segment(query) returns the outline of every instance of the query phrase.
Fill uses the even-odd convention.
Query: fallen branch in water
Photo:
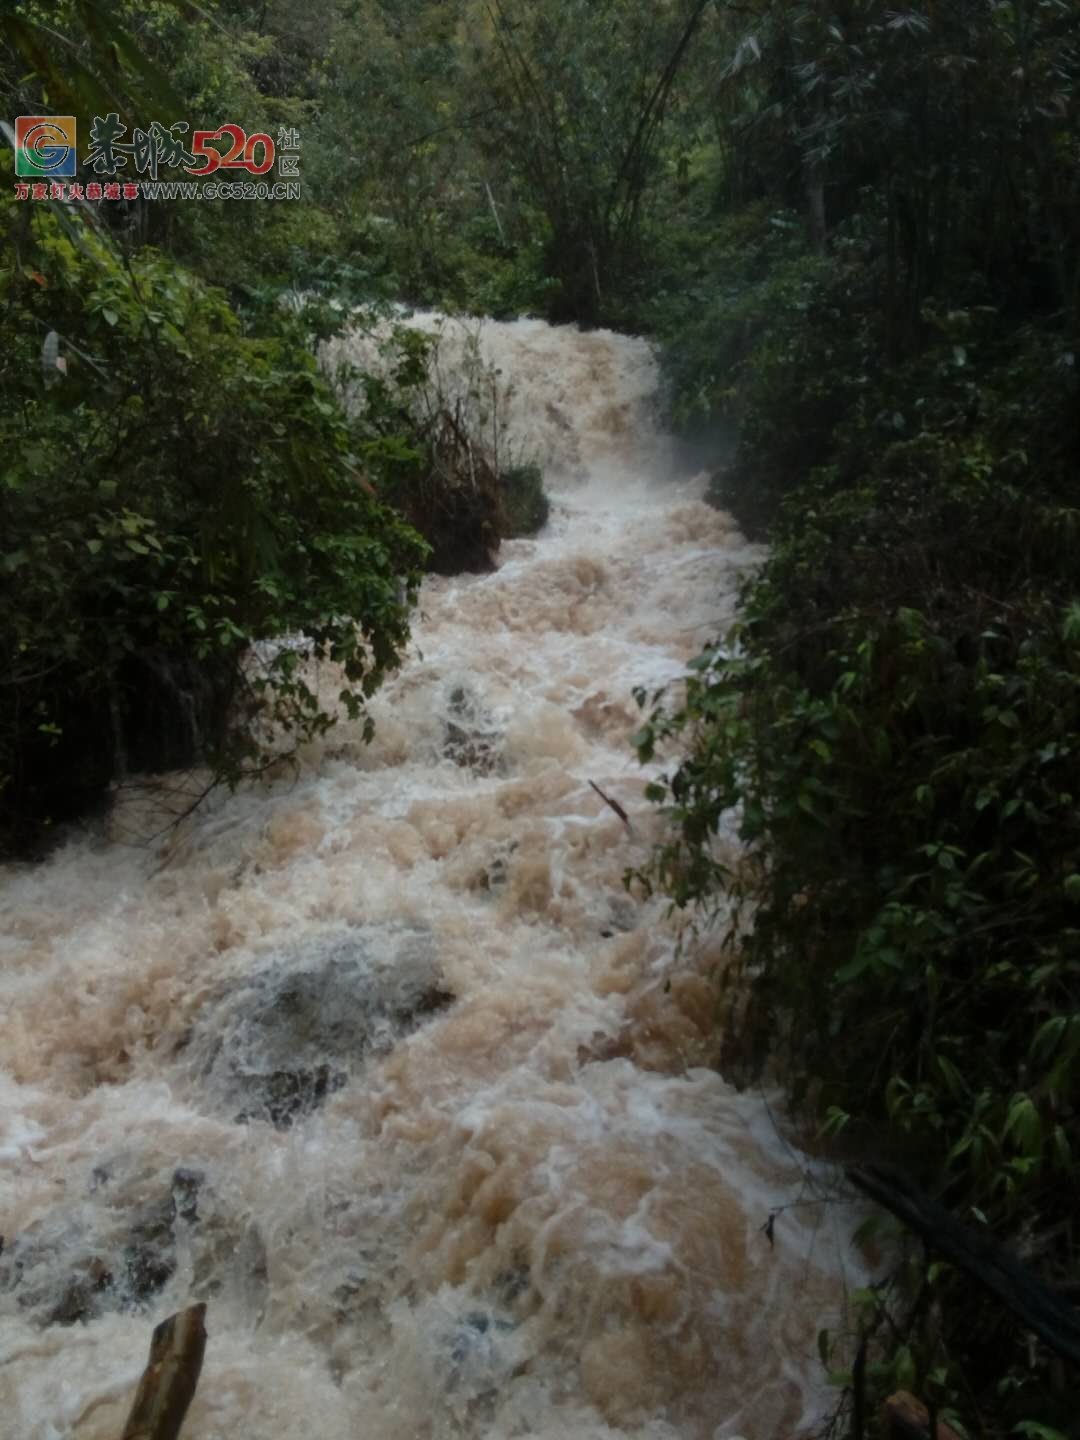
[[[1080,1365],[1080,1313],[1064,1296],[1047,1285],[993,1237],[963,1224],[896,1167],[878,1164],[849,1168],[847,1174],[852,1183],[919,1235],[930,1249],[963,1269],[1057,1354]]]
[[[206,1341],[204,1321],[206,1306],[200,1303],[171,1316],[156,1327],[151,1340],[149,1359],[139,1383],[133,1406],[120,1440],[176,1440],[195,1392],[202,1366]]]
[[[633,827],[626,812],[619,802],[609,796],[593,781],[587,781],[591,787],[600,797],[618,816],[626,826],[629,832],[633,834]]]

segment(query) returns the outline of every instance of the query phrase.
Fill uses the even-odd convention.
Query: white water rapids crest
[[[213,802],[149,850],[98,835],[74,839],[44,864],[0,871],[0,1231],[0,1435],[15,1440],[117,1440],[156,1320],[199,1298],[208,1301],[206,1360],[185,1440],[436,1440],[453,1437],[772,1439],[806,1434],[827,1406],[814,1337],[840,1319],[847,1266],[861,1284],[861,1267],[845,1246],[851,1212],[792,1208],[764,1235],[768,1212],[800,1197],[804,1162],[781,1140],[762,1097],[737,1093],[713,1070],[718,1044],[707,949],[678,956],[662,905],[631,902],[620,880],[659,834],[628,739],[636,723],[632,687],[665,683],[730,619],[737,576],[758,558],[725,518],[700,502],[702,478],[680,478],[655,420],[656,365],[643,341],[522,322],[486,326],[483,352],[501,369],[515,441],[546,462],[553,517],[539,538],[507,544],[495,574],[426,581],[410,659],[373,702],[377,736],[369,748],[346,723],[306,753],[303,771]],[[591,779],[628,811],[632,832],[587,784]]]

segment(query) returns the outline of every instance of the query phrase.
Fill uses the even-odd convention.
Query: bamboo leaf
[[[85,66],[74,53],[74,47],[65,41],[63,51],[58,53],[56,34],[17,16],[8,16],[0,20],[0,37],[7,40],[40,79],[46,88],[50,102],[59,112],[65,108],[75,115],[104,114],[120,105],[120,100],[97,75]]]
[[[175,118],[183,118],[186,105],[173,86],[168,76],[142,49],[125,29],[94,0],[77,0],[77,8],[96,56],[105,69],[111,71],[121,83],[131,80],[124,74],[125,68],[139,77],[146,87],[139,98],[148,102],[168,106]]]

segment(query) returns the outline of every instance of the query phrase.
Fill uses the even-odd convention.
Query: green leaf
[[[1032,1040],[1029,1053],[1036,1062],[1045,1063],[1053,1054],[1070,1023],[1070,1017],[1063,1015],[1056,1015],[1047,1020],[1039,1029]]]
[[[1011,1101],[1003,1133],[1005,1137],[1013,1139],[1023,1155],[1035,1158],[1041,1155],[1043,1138],[1041,1117],[1034,1103],[1028,1095],[1019,1092]]]
[[[838,969],[835,973],[836,980],[842,984],[847,984],[858,978],[870,968],[873,962],[873,952],[867,947],[863,947],[854,958]]]
[[[916,1386],[916,1368],[914,1358],[910,1346],[902,1345],[897,1348],[892,1358],[892,1370],[897,1387],[906,1390],[914,1390]]]
[[[631,744],[638,753],[639,760],[643,763],[648,762],[654,754],[655,740],[655,733],[652,725],[647,725],[640,728],[631,738]]]
[[[1052,1136],[1052,1140],[1055,1162],[1060,1169],[1067,1172],[1071,1169],[1073,1161],[1072,1146],[1065,1129],[1060,1125],[1055,1125]]]
[[[840,1107],[833,1105],[828,1108],[822,1130],[823,1135],[833,1137],[839,1135],[851,1120],[851,1115]]]
[[[936,1065],[949,1092],[956,1098],[962,1098],[966,1092],[966,1087],[958,1068],[948,1059],[939,1053],[935,1057]]]

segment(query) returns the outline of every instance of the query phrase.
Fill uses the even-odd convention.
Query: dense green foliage
[[[864,461],[856,481],[839,484],[840,465],[817,472],[788,502],[762,574],[746,588],[739,625],[700,657],[677,706],[656,695],[637,741],[643,759],[674,738],[681,758],[652,795],[670,808],[674,835],[645,879],[684,904],[714,908],[733,897],[740,923],[728,978],[739,994],[738,1072],[746,1079],[771,1057],[795,1098],[827,1117],[826,1131],[873,1153],[885,1144],[964,1214],[1025,1245],[1048,1280],[1074,1283],[1078,1259],[1068,1226],[1080,1164],[1080,612],[1074,569],[1080,512],[1069,489],[1077,385],[1058,345],[1032,335],[976,382],[989,411],[982,424],[970,419],[964,387],[935,386],[934,426],[886,444],[854,424],[837,450],[840,462]],[[994,1428],[1033,1418],[1067,1432],[1076,1393],[1052,1394],[1052,1366],[993,1305],[974,1309],[968,1280],[937,1267],[933,1293],[945,1316],[915,1344],[921,1386],[938,1371],[937,1394],[973,1426],[969,1407],[1000,1391]],[[714,842],[731,815],[749,856],[731,873]],[[901,1384],[895,1358],[880,1371],[883,1384]],[[911,377],[894,380],[909,400]]]
[[[1075,558],[1080,522],[1080,198],[1075,15],[1065,5],[954,6],[904,14],[865,4],[832,14],[761,5],[733,38],[717,129],[726,158],[701,213],[705,232],[678,257],[689,284],[656,294],[647,311],[667,338],[675,410],[730,413],[741,425],[735,460],[715,473],[714,496],[772,545],[768,561],[744,590],[739,623],[698,657],[681,695],[644,695],[638,753],[670,762],[650,793],[671,815],[672,838],[638,880],[709,918],[734,905],[726,1052],[744,1080],[769,1062],[845,1153],[893,1154],[963,1217],[1021,1252],[1048,1282],[1076,1286],[1080,1269],[1071,1216],[1080,1170],[1080,614]],[[916,1389],[972,1435],[1075,1433],[1080,1392],[1049,1353],[951,1267],[915,1256],[898,1291],[865,1293],[852,1326],[874,1340],[862,1386]],[[719,837],[735,831],[747,849],[735,867]]]
[[[413,435],[413,458],[374,480],[378,495],[395,508],[425,539],[429,547],[428,568],[441,574],[491,570],[502,540],[535,534],[546,522],[550,510],[539,465],[520,456],[505,443],[504,406],[498,371],[484,360],[477,329],[440,320],[432,333],[374,311],[353,314],[352,341],[362,332],[368,353],[362,366],[350,358],[350,348],[328,347],[323,360],[350,412],[389,440],[400,430]],[[310,303],[303,309],[306,317],[318,312]],[[449,344],[451,355],[444,358],[443,344]]]
[[[304,274],[336,222],[314,206],[123,202],[90,207],[12,201],[13,157],[6,147],[0,163],[9,185],[0,223],[0,304],[7,344],[0,362],[0,437],[6,457],[0,489],[0,655],[0,850],[33,847],[56,821],[81,813],[104,787],[133,773],[205,762],[214,778],[234,783],[345,715],[363,717],[365,700],[402,655],[420,571],[428,560],[446,570],[488,563],[511,522],[504,517],[504,483],[489,464],[487,488],[476,482],[483,450],[459,432],[448,448],[444,410],[419,415],[410,399],[425,379],[423,345],[403,331],[380,374],[356,377],[367,402],[347,412],[320,368],[315,345],[339,328],[348,311],[321,302],[371,295],[359,276]],[[244,33],[237,48],[222,46],[229,7],[210,12],[164,1],[152,7],[75,0],[61,6],[22,5],[0,23],[0,92],[10,115],[62,105],[86,119],[112,107],[135,119],[186,114],[199,126],[240,116],[249,129],[302,122],[329,39],[315,27],[308,50],[293,47],[299,11],[279,6],[276,40]],[[323,659],[338,667],[337,701],[317,693],[315,667]],[[284,306],[282,286],[309,285],[316,299]]]
[[[296,325],[282,315],[268,335],[245,333],[221,294],[149,251],[122,264],[106,241],[87,231],[70,239],[47,213],[35,219],[34,270],[11,278],[4,293],[5,327],[14,338],[0,362],[0,384],[7,401],[0,427],[6,461],[0,508],[5,544],[0,632],[5,674],[0,751],[5,832],[78,809],[89,794],[122,771],[186,763],[202,753],[229,779],[264,758],[253,713],[301,738],[330,724],[301,663],[310,650],[342,666],[342,700],[353,715],[400,653],[408,634],[407,606],[398,597],[399,576],[415,587],[424,556],[421,540],[356,481],[355,468],[389,469],[410,457],[402,442],[347,422]],[[307,639],[280,646],[263,666],[247,660],[253,642],[299,632]],[[67,371],[43,376],[42,355],[50,334],[62,334]]]
[[[894,1152],[960,1216],[1018,1250],[1047,1281],[1080,1284],[1071,1206],[1080,1176],[1080,609],[1074,557],[1080,522],[1080,52],[1074,0],[949,0],[906,11],[868,0],[824,6],[601,0],[207,0],[22,0],[0,18],[0,94],[5,114],[115,106],[145,121],[163,109],[203,126],[300,127],[303,204],[117,203],[88,228],[77,213],[3,210],[2,511],[0,794],[8,835],[133,765],[177,762],[201,748],[231,777],[270,753],[265,718],[300,736],[331,721],[309,690],[301,643],[251,650],[253,642],[302,632],[343,667],[353,711],[397,657],[425,534],[437,569],[483,568],[501,537],[542,525],[547,505],[530,458],[479,452],[427,372],[428,341],[389,326],[385,365],[324,384],[312,355],[350,304],[393,299],[502,316],[524,313],[645,330],[662,343],[673,418],[696,439],[738,429],[731,463],[716,463],[711,495],[772,548],[732,634],[707,647],[680,693],[647,696],[638,752],[668,762],[652,793],[672,818],[671,840],[638,879],[707,918],[736,903],[725,1049],[745,1076],[773,1062],[798,1103],[849,1153]],[[1078,1388],[1014,1322],[947,1267],[915,1255],[893,1286],[860,1296],[852,1329],[873,1338],[866,1385],[915,1389],[973,1436],[1077,1434]],[[734,830],[746,849],[730,872],[717,836]],[[826,1336],[821,1350],[843,1376],[850,1354]],[[283,288],[319,301],[284,310]]]

